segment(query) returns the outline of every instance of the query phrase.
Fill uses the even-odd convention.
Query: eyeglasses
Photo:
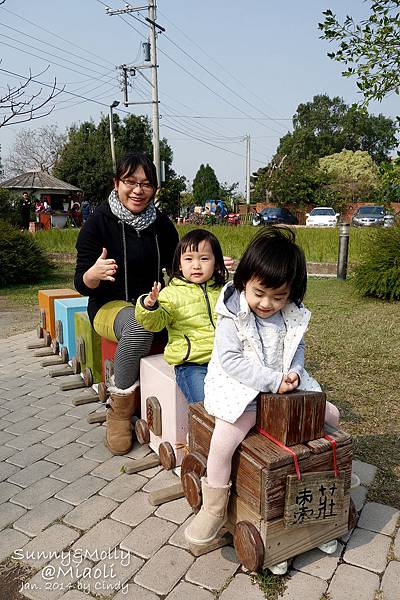
[[[153,185],[148,182],[140,182],[132,181],[124,179],[120,179],[121,182],[129,189],[133,189],[138,186],[145,191],[149,191],[153,189]]]

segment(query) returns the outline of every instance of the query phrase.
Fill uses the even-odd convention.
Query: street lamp
[[[113,172],[115,175],[116,171],[116,160],[115,153],[114,136],[113,115],[113,109],[117,107],[120,103],[119,101],[114,100],[110,106],[109,122],[110,130],[110,136],[111,152],[113,168]]]

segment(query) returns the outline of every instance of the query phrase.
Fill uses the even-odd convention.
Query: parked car
[[[260,213],[257,213],[253,216],[252,223],[255,226],[261,225],[284,224],[294,225],[298,224],[298,219],[287,209],[283,207],[268,207],[263,209]]]
[[[384,206],[380,205],[368,205],[359,207],[353,216],[351,221],[352,225],[357,227],[368,226],[392,226],[394,223],[394,216],[386,211]]]
[[[315,207],[310,213],[306,213],[307,218],[306,221],[306,227],[334,227],[337,225],[340,214],[335,212],[335,210],[331,207]]]
[[[238,213],[234,213],[230,212],[225,218],[225,219],[228,224],[235,225],[239,225],[240,223],[240,214]]]

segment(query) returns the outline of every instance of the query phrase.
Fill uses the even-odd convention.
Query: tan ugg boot
[[[201,509],[186,529],[184,533],[186,539],[189,544],[197,545],[201,545],[209,543],[216,537],[219,530],[225,523],[227,519],[227,507],[230,493],[231,483],[221,487],[210,487],[207,482],[207,478],[202,477],[202,486],[203,504]]]
[[[139,381],[136,381],[130,388],[124,389],[120,389],[114,386],[109,387],[110,398],[106,418],[106,445],[114,455],[123,455],[130,451],[133,442],[131,416],[140,409],[140,394]]]

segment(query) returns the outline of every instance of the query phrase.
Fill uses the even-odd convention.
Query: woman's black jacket
[[[170,270],[175,249],[179,238],[175,227],[168,217],[157,210],[156,220],[146,229],[138,232],[131,226],[121,221],[111,212],[108,202],[106,201],[99,206],[82,227],[76,243],[77,259],[74,282],[76,290],[83,295],[89,296],[88,314],[92,324],[95,316],[100,307],[111,300],[124,300],[135,303],[138,296],[151,290],[154,280],[163,282],[162,273],[162,268]],[[90,289],[83,283],[83,275],[96,261],[100,257],[103,246],[107,251],[107,258],[114,258],[118,266],[115,282],[101,281],[97,289]]]

